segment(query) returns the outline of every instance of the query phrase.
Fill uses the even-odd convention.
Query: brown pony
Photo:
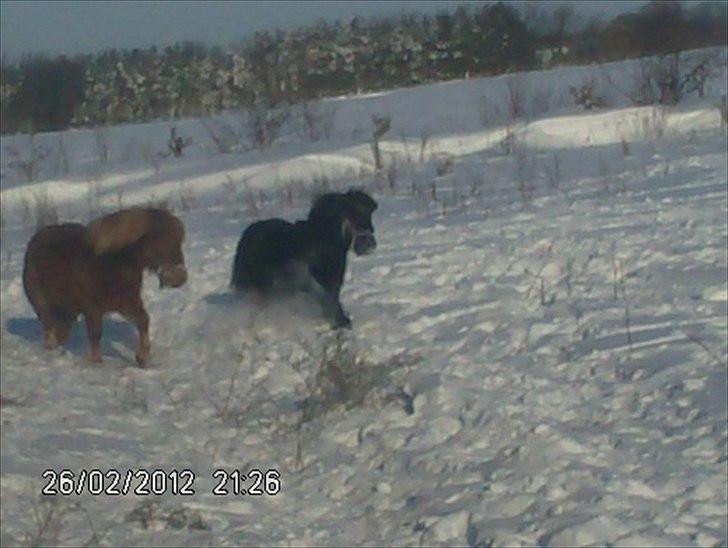
[[[158,274],[161,287],[178,287],[186,283],[187,275],[181,246],[184,238],[183,222],[164,209],[131,208],[96,219],[87,226],[76,223],[45,226],[31,238],[26,251],[23,276],[25,291],[44,328],[44,340],[46,348],[53,348],[66,342],[72,325],[78,314],[84,315],[89,341],[89,360],[101,363],[100,345],[103,313],[117,312],[136,325],[139,333],[139,344],[136,354],[137,361],[141,366],[147,361],[150,348],[149,333],[149,317],[140,298],[144,268]]]

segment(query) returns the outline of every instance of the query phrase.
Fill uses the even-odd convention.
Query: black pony
[[[291,223],[281,219],[271,219],[255,222],[244,231],[238,243],[233,268],[231,285],[238,290],[253,289],[264,297],[276,290],[283,291],[302,290],[312,292],[321,304],[325,318],[336,328],[351,326],[351,321],[342,308],[340,301],[340,292],[345,273],[347,252],[351,247],[357,255],[366,255],[376,248],[376,242],[371,217],[378,205],[376,201],[363,191],[352,190],[345,193],[328,193],[317,198],[310,209],[307,220]]]

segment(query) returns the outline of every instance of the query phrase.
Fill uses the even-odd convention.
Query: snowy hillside
[[[0,291],[1,544],[184,545],[653,545],[716,546],[728,543],[727,310],[728,177],[726,130],[715,102],[726,93],[725,49],[720,62],[704,96],[672,108],[632,106],[606,82],[634,72],[636,61],[441,84],[326,102],[335,116],[330,138],[311,143],[292,127],[270,150],[219,152],[199,119],[2,139]],[[21,276],[24,249],[39,220],[86,221],[118,207],[164,200],[186,222],[187,285],[162,292],[150,276],[142,293],[152,321],[152,358],[147,370],[134,366],[135,329],[115,316],[106,317],[102,342],[104,364],[85,364],[86,330],[77,322],[66,351],[44,351],[40,326],[24,294]],[[351,259],[341,299],[355,324],[352,332],[332,333],[308,296],[275,302],[261,312],[231,296],[227,288],[235,245],[242,230],[253,220],[273,216],[295,219],[306,215],[312,190],[364,186],[381,204],[374,217],[379,247],[374,255]],[[46,469],[91,470],[192,470],[195,495],[77,495],[40,497]],[[277,495],[214,495],[214,470],[278,470],[281,488]],[[589,111],[576,109],[567,87],[595,79],[612,108]],[[385,170],[375,173],[369,141],[372,115],[391,115],[392,127],[382,141]],[[181,159],[162,155],[171,125],[193,141]],[[45,146],[31,180],[12,163]],[[509,118],[508,93],[516,84],[524,95],[525,115]],[[204,123],[221,131],[239,123],[231,114]]]

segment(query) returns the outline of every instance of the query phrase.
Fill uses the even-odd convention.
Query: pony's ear
[[[377,202],[367,193],[365,191],[358,189],[352,189],[347,192],[346,196],[349,201],[355,208],[365,210],[370,213],[376,210],[378,206]]]
[[[96,255],[118,250],[132,244],[140,239],[149,231],[152,220],[152,214],[148,209],[134,208],[132,209],[124,210],[96,219],[88,225],[86,239]]]

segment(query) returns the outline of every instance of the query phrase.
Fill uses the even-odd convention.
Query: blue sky
[[[486,2],[399,0],[375,1],[368,0],[324,1],[268,1],[264,2],[242,1],[135,1],[115,0],[31,1],[1,0],[0,5],[0,49],[11,57],[27,52],[42,52],[53,54],[93,53],[108,48],[125,48],[158,46],[162,47],[184,40],[200,41],[210,45],[225,46],[244,38],[261,29],[286,28],[314,22],[321,18],[332,19],[396,14],[402,11],[433,12],[446,8],[453,10],[460,4],[478,5]],[[578,1],[570,2],[576,9],[588,16],[600,13],[607,19],[620,12],[638,9],[643,1]]]

